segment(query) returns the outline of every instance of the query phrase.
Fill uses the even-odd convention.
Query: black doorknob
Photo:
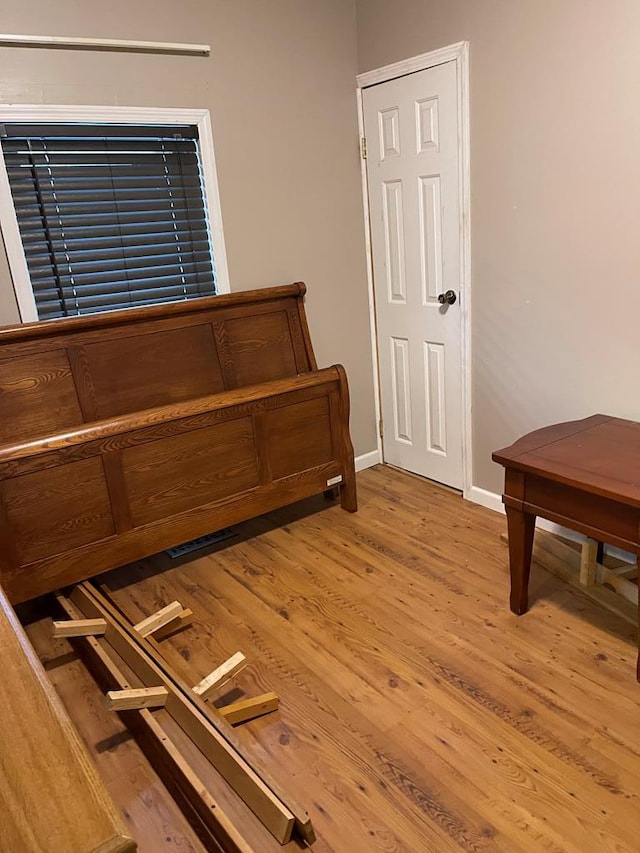
[[[440,304],[444,305],[446,304],[451,305],[455,303],[457,298],[456,293],[452,290],[447,290],[447,291],[438,295],[438,300]]]

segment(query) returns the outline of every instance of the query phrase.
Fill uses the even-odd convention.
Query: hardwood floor
[[[119,605],[134,622],[176,598],[195,612],[194,625],[162,643],[170,662],[194,684],[223,660],[241,649],[250,664],[233,682],[232,698],[275,690],[281,698],[281,710],[235,730],[278,781],[309,809],[318,837],[315,851],[425,851],[638,851],[640,847],[640,686],[635,680],[635,629],[535,565],[532,571],[530,612],[520,619],[508,611],[507,548],[500,538],[505,518],[461,499],[450,491],[382,466],[358,474],[359,511],[355,516],[315,499],[236,527],[237,536],[196,559],[173,561],[163,555],[109,574],[108,582]],[[102,769],[111,792],[129,816],[143,852],[201,850],[115,717],[106,713],[78,661],[57,659],[64,646],[51,647],[43,621],[30,625],[32,640],[50,662],[50,675]]]

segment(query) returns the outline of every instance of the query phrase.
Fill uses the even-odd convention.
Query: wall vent
[[[231,528],[226,528],[221,530],[189,541],[172,548],[166,549],[165,553],[171,558],[174,559],[215,544],[230,538],[236,535],[235,531]]]

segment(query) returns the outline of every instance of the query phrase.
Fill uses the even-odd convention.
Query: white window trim
[[[141,124],[172,125],[197,125],[205,195],[205,203],[216,270],[217,293],[229,293],[230,289],[214,152],[212,127],[209,111],[205,109],[146,108],[107,106],[38,105],[0,105],[0,123],[68,123]],[[38,315],[8,178],[4,157],[0,145],[0,228],[3,237],[17,303],[22,322],[38,321]]]

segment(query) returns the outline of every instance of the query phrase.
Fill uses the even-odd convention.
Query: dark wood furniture
[[[339,482],[342,507],[356,510],[354,458],[348,427],[349,405],[346,375],[341,365],[317,370],[303,307],[303,283],[160,306],[0,329],[0,580],[12,602],[19,602],[319,492]]]
[[[599,414],[579,421],[556,424],[528,434],[509,447],[493,453],[492,459],[505,467],[505,486],[503,500],[507,514],[511,581],[510,609],[519,616],[528,609],[528,585],[536,515],[540,516],[600,541],[610,543],[637,555],[640,551],[640,424]],[[637,675],[640,681],[640,656]]]

